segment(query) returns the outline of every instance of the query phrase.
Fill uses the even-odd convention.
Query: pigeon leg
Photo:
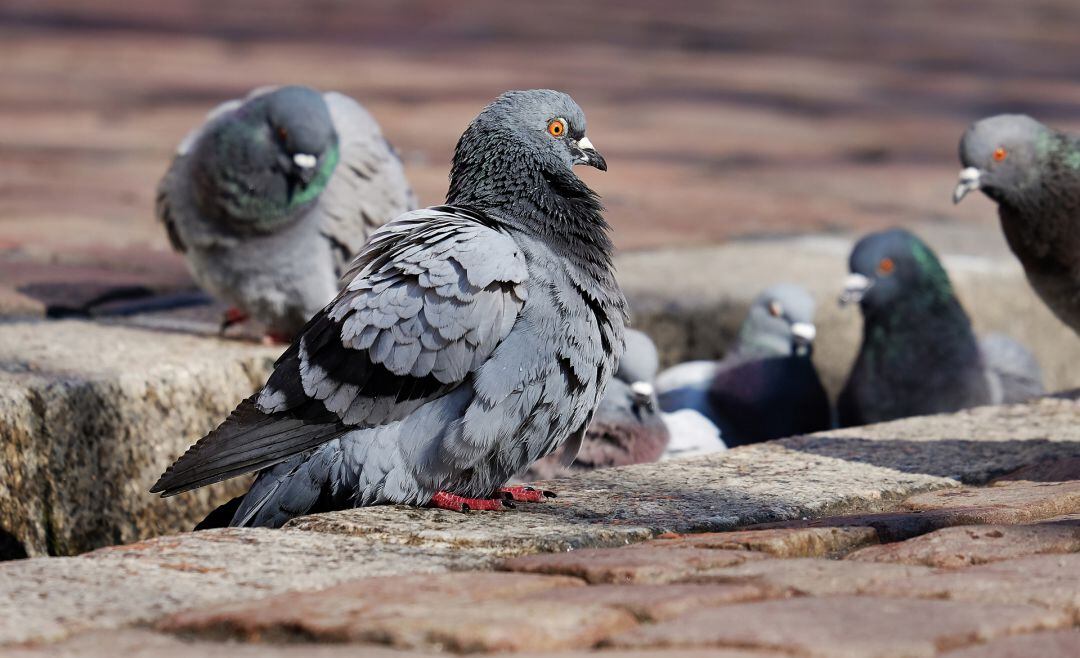
[[[223,335],[229,327],[244,322],[249,319],[249,315],[240,309],[235,307],[229,307],[224,313],[220,326],[220,331]]]
[[[513,506],[506,504],[502,498],[484,499],[468,498],[445,492],[439,491],[431,498],[429,505],[436,508],[462,512],[473,510],[484,511],[499,511]]]
[[[522,502],[541,502],[548,498],[556,497],[555,493],[550,491],[537,489],[532,486],[513,486],[503,487],[498,490],[505,498],[515,501]]]

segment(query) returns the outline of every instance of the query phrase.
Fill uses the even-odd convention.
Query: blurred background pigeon
[[[1002,228],[1009,246],[1020,261],[1033,288],[1058,318],[1080,333],[1080,139],[1054,130],[1025,115],[999,115],[978,121],[967,129],[960,142],[960,157],[963,167],[953,198],[957,204],[971,191],[980,190],[997,203]]]
[[[567,446],[537,462],[518,477],[524,481],[549,479],[575,470],[586,470],[658,461],[664,455],[670,439],[670,432],[660,413],[654,389],[654,382],[659,364],[658,354],[654,343],[645,333],[635,330],[627,330],[623,356],[616,374],[607,387],[575,458],[566,453]]]
[[[657,388],[661,408],[667,412],[689,409],[697,411],[717,426],[724,444],[729,447],[828,429],[831,425],[832,416],[828,398],[812,361],[812,351],[816,330],[813,320],[815,308],[813,298],[804,288],[791,284],[778,284],[767,289],[755,299],[729,353],[721,362],[689,362],[666,370],[658,377]]]
[[[867,235],[856,244],[849,261],[850,271],[840,302],[859,303],[864,317],[863,339],[860,351],[838,400],[839,421],[842,426],[860,425],[910,416],[947,412],[978,405],[1019,401],[1041,393],[1041,374],[1034,358],[1024,346],[1004,336],[990,336],[982,347],[976,340],[971,323],[955,295],[947,273],[932,250],[916,236],[901,228]]]
[[[447,205],[407,213],[376,232],[348,273],[349,283],[279,359],[266,385],[166,471],[152,490],[169,496],[251,471],[261,471],[249,492],[212,517],[229,525],[278,527],[301,514],[384,503],[429,504],[448,509],[502,509],[504,494],[518,500],[540,500],[542,493],[501,487],[517,473],[569,442],[564,454],[572,459],[623,351],[626,303],[613,275],[611,242],[598,198],[572,171],[578,163],[606,170],[606,162],[587,139],[584,113],[568,95],[550,90],[503,93],[470,123],[454,151]]]
[[[192,275],[203,289],[232,306],[225,325],[251,317],[263,325],[270,336],[286,341],[337,293],[341,274],[374,229],[416,205],[398,157],[371,116],[355,100],[335,92],[322,94],[304,86],[257,89],[245,99],[224,103],[211,112],[206,121],[185,138],[158,189],[157,212],[175,249],[184,255]]]

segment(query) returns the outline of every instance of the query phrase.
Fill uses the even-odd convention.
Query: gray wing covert
[[[457,208],[443,207],[411,212],[379,230],[352,266],[350,283],[329,306],[314,317],[296,342],[282,355],[262,392],[182,456],[151,490],[169,495],[272,465],[356,428],[379,426],[404,418],[424,404],[449,393],[468,380],[510,332],[525,301],[528,272],[524,258],[513,239],[479,216]]]

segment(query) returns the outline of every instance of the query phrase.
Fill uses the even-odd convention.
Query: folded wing
[[[309,322],[295,343],[282,355],[262,392],[243,402],[223,424],[189,449],[150,490],[166,496],[267,467],[354,429],[394,422],[467,382],[511,330],[527,297],[525,259],[514,241],[485,216],[465,209],[445,206],[410,212],[377,231],[345,276],[350,281],[334,301]]]

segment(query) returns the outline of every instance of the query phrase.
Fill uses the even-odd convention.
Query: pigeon
[[[606,162],[586,136],[586,116],[570,96],[554,90],[508,91],[489,104],[468,126],[455,148],[446,204],[405,213],[376,231],[346,273],[344,289],[308,323],[278,361],[264,388],[238,406],[229,418],[180,457],[151,489],[166,497],[252,471],[260,472],[249,492],[215,516],[233,526],[277,527],[302,514],[380,504],[428,505],[453,510],[499,510],[512,500],[541,501],[545,492],[503,485],[515,474],[566,444],[563,455],[572,460],[622,354],[627,303],[613,275],[613,247],[598,196],[573,172],[574,164],[606,170]]]
[[[812,349],[816,331],[813,321],[815,306],[813,299],[805,289],[793,284],[778,284],[763,291],[753,302],[730,353],[720,362],[697,361],[679,365],[662,373],[657,381],[661,408],[666,412],[688,409],[696,410],[717,426],[724,444],[731,447],[827,429],[832,426],[832,414],[827,395],[812,361]]]
[[[543,480],[576,471],[654,462],[663,456],[670,439],[669,430],[659,411],[653,384],[659,365],[657,350],[651,339],[643,332],[627,329],[625,336],[624,354],[614,377],[607,387],[575,459],[569,459],[564,448],[537,462],[518,477],[523,481]]]
[[[968,317],[954,293],[950,280],[934,252],[914,234],[900,228],[866,235],[856,245],[850,257],[850,271],[840,303],[860,303],[864,319],[863,343],[837,404],[840,426],[853,426],[917,415],[950,412],[979,405],[1021,401],[1041,392],[1041,375],[1033,357],[1022,345],[1005,337],[990,337],[980,347]]]
[[[970,192],[978,189],[998,204],[999,219],[1008,245],[1021,262],[1030,285],[1057,317],[1075,331],[1080,332],[1080,182],[1080,139],[1052,129],[1025,115],[998,115],[975,122],[964,133],[958,149],[963,168],[952,198],[957,204]]]
[[[185,137],[158,188],[156,209],[174,249],[183,255],[196,282],[210,294],[232,306],[222,327],[251,317],[266,328],[267,335],[286,342],[338,293],[340,276],[377,227],[417,205],[400,160],[369,113],[355,100],[334,91],[322,94],[305,86],[255,89],[246,99],[226,102],[212,111],[205,122]]]

